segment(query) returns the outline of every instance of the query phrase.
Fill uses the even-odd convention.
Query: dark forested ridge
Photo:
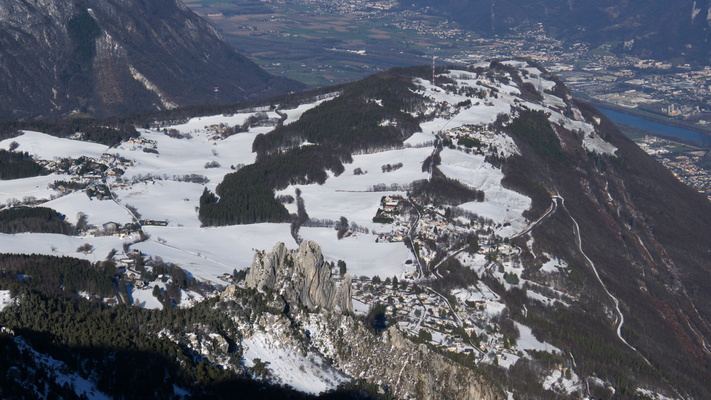
[[[229,320],[210,310],[207,304],[189,309],[158,312],[124,306],[109,308],[81,299],[67,299],[31,290],[20,290],[22,302],[0,313],[0,325],[12,330],[36,350],[64,362],[74,372],[95,382],[97,389],[113,398],[164,399],[174,398],[176,387],[191,391],[199,398],[224,398],[234,389],[250,398],[309,398],[296,392],[259,383],[211,364],[166,338],[160,338],[155,334],[162,329],[181,331],[191,328],[197,321],[218,330],[235,332]],[[50,376],[54,371],[43,368],[29,354],[24,357],[2,357],[0,365],[3,398],[22,397],[26,390],[23,380],[6,372],[14,367],[25,371],[25,379],[31,382],[54,381]],[[20,353],[7,334],[0,339],[9,354]],[[49,393],[57,394],[54,389],[50,388]],[[40,385],[40,393],[47,390]],[[79,397],[75,393],[70,399]]]
[[[0,283],[11,287],[24,287],[50,294],[67,294],[74,296],[81,291],[100,297],[111,297],[116,295],[113,279],[117,272],[115,265],[110,262],[104,262],[93,265],[89,261],[68,257],[63,257],[39,255],[28,255],[0,254]]]
[[[112,117],[107,119],[115,124],[126,123],[131,123],[142,126],[154,125],[160,127],[187,121],[191,118],[223,114],[228,115],[251,110],[268,108],[272,110],[277,109],[291,109],[303,104],[327,97],[342,90],[345,84],[318,88],[290,93],[257,100],[246,101],[237,103],[190,105],[168,110],[142,114]]]
[[[212,363],[186,346],[183,339],[188,332],[202,332],[221,335],[227,338],[239,338],[238,327],[224,311],[225,304],[218,305],[219,299],[215,297],[190,308],[168,308],[159,311],[121,305],[110,308],[100,302],[86,300],[75,293],[79,290],[97,295],[111,295],[114,290],[111,280],[116,271],[112,263],[105,262],[93,265],[86,261],[65,257],[0,255],[0,290],[9,290],[17,302],[0,311],[0,395],[3,399],[47,397],[51,398],[82,399],[82,392],[65,383],[65,376],[75,375],[93,383],[98,390],[112,398],[151,399],[172,399],[185,390],[193,399],[218,399],[238,397],[248,399],[389,399],[367,384],[349,384],[317,397],[253,379],[248,371],[227,369]],[[245,309],[235,303],[229,306],[248,314],[259,296],[247,293],[244,301]],[[238,366],[242,349],[231,340],[229,350],[232,364]],[[158,332],[168,333],[180,338],[177,343]],[[61,363],[62,367],[46,360],[45,355]]]
[[[432,179],[413,182],[412,195],[416,197],[421,198],[436,205],[457,205],[472,201],[482,202],[485,198],[485,194],[483,191],[470,188],[458,181],[447,177],[435,168]]]
[[[505,128],[517,139],[529,145],[534,150],[546,159],[557,162],[564,161],[566,157],[561,146],[560,142],[552,128],[548,118],[543,111],[536,111],[524,110]]]
[[[401,145],[403,141],[419,128],[417,120],[408,113],[419,111],[421,106],[421,98],[412,91],[415,89],[411,79],[419,73],[424,75],[427,69],[395,69],[369,77],[344,87],[341,95],[306,112],[294,123],[280,127],[269,133],[258,136],[253,145],[253,150],[260,156],[286,147],[290,147],[306,141],[352,152],[361,152]]]
[[[559,194],[565,201],[556,200],[558,210],[532,233],[538,250],[557,254],[570,263],[569,280],[565,283],[568,291],[581,295],[578,307],[557,307],[553,310],[542,308],[528,300],[525,313],[518,302],[507,302],[516,318],[533,329],[535,335],[575,354],[579,370],[606,370],[605,376],[613,382],[621,398],[636,398],[635,385],[665,383],[695,398],[706,398],[711,395],[703,377],[709,374],[709,356],[704,350],[704,339],[711,335],[709,299],[711,284],[709,264],[710,250],[703,243],[711,242],[711,206],[704,196],[682,183],[624,136],[612,123],[590,106],[577,102],[586,119],[600,118],[599,134],[618,148],[615,156],[595,154],[576,144],[578,133],[558,127],[554,136],[549,124],[537,112],[524,112],[507,127],[523,154],[507,158],[501,166],[506,176],[502,183],[531,197],[534,205],[528,212],[532,219],[539,217],[551,203],[553,194]],[[596,278],[593,267],[597,269],[606,288],[619,299],[625,320],[622,336],[649,360],[649,365],[614,335],[615,319],[601,312],[601,303],[612,308],[612,302]],[[576,237],[578,225],[582,249],[593,264],[580,254]],[[522,276],[527,279],[537,279],[535,268],[526,271]],[[522,258],[532,257],[525,251]]]

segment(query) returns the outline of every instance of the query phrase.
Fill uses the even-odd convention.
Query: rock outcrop
[[[256,253],[251,267],[246,277],[246,283],[247,287],[263,290],[274,290],[290,305],[303,306],[310,310],[314,310],[320,307],[329,310],[353,311],[351,296],[351,277],[347,274],[340,284],[333,277],[330,268],[324,261],[320,246],[315,242],[306,240],[301,243],[298,251],[289,251],[282,242],[276,244],[271,253],[261,252]]]

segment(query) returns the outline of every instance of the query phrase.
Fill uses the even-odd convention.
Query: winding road
[[[652,365],[642,354],[623,337],[622,332],[622,328],[624,324],[624,316],[621,310],[619,301],[607,288],[602,280],[594,263],[587,255],[582,248],[582,242],[579,225],[565,205],[565,199],[557,192],[551,193],[552,201],[551,205],[545,213],[521,232],[511,236],[512,239],[529,233],[542,222],[551,215],[557,211],[559,206],[564,210],[573,223],[576,239],[577,249],[593,272],[596,278],[607,295],[613,303],[616,313],[616,335],[623,343],[636,353],[649,365]]]
[[[544,220],[551,215],[556,211],[558,206],[558,202],[564,200],[560,196],[556,194],[555,195],[551,194],[552,201],[550,206],[543,215],[540,216],[537,220],[530,224],[527,228],[522,231],[511,236],[510,239],[514,239],[529,233]]]
[[[616,333],[619,339],[627,346],[641,357],[647,364],[651,366],[651,364],[648,359],[641,354],[635,347],[628,343],[622,334],[622,328],[624,324],[624,316],[620,308],[620,302],[607,288],[603,282],[592,260],[587,256],[582,247],[582,241],[580,233],[579,225],[565,205],[564,199],[557,194],[555,198],[559,199],[562,207],[564,209],[574,225],[576,239],[578,250],[594,273],[598,281],[607,295],[612,301],[614,304],[617,315],[617,322]]]

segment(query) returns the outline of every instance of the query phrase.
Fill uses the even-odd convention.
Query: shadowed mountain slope
[[[189,10],[178,0],[140,1],[136,0],[82,1],[7,0],[0,5],[0,120],[45,118],[54,119],[78,112],[98,117],[120,114],[152,111],[194,104],[219,104],[261,98],[302,88],[300,83],[272,76],[233,50],[210,25]]]

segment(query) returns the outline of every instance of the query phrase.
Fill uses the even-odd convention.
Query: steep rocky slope
[[[317,318],[311,317],[306,326],[319,334],[312,335],[313,345],[335,360],[334,365],[351,376],[360,377],[387,387],[398,398],[406,399],[410,398],[431,400],[440,399],[464,399],[501,400],[505,398],[500,387],[473,368],[456,363],[429,349],[426,345],[415,343],[395,327],[389,328],[378,337],[374,337],[365,326],[349,316],[330,313]]]
[[[0,5],[0,120],[27,118],[58,118],[74,112],[97,116],[154,111],[183,105],[234,102],[265,97],[302,88],[298,83],[269,75],[255,64],[234,51],[211,26],[186,8],[180,0],[161,0],[145,2],[133,0],[83,1],[7,0]]]

